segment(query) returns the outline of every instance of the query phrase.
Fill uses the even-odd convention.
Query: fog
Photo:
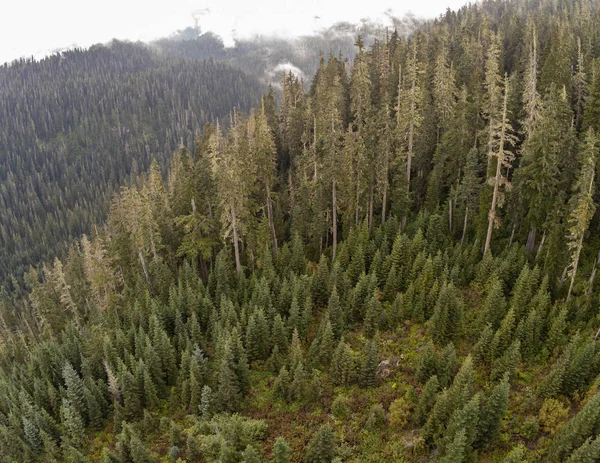
[[[278,0],[257,0],[252,2],[240,0],[105,0],[95,2],[83,2],[79,0],[3,0],[0,9],[0,63],[23,57],[41,57],[50,52],[76,46],[87,47],[95,43],[104,43],[113,38],[148,41],[168,35],[174,31],[194,25],[192,11],[203,12],[198,14],[200,27],[204,31],[213,31],[224,39],[226,45],[231,45],[234,39],[258,35],[295,36],[322,29],[340,21],[359,22],[366,19],[390,23],[389,15],[402,16],[410,12],[419,17],[429,18],[439,16],[449,7],[455,9],[463,5],[466,0],[430,0],[419,2],[380,0],[361,1],[351,0],[304,0],[300,1]]]

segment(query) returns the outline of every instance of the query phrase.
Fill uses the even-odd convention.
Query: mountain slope
[[[0,263],[0,281],[12,274],[19,278],[29,265],[47,261],[66,250],[73,239],[89,231],[92,224],[105,221],[108,204],[114,193],[138,174],[147,171],[153,158],[164,169],[171,154],[181,143],[193,149],[193,138],[207,122],[226,118],[235,105],[245,112],[259,100],[264,88],[257,80],[229,66],[211,61],[195,61],[161,58],[144,45],[115,42],[108,46],[95,46],[88,50],[76,50],[49,57],[38,62],[23,61],[0,68],[0,219],[0,252],[4,257]]]

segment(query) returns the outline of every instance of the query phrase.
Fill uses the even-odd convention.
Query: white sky
[[[449,7],[455,9],[465,4],[467,0],[423,0],[419,2],[394,0],[192,0],[33,0],[0,0],[0,64],[25,55],[39,57],[50,51],[78,45],[86,47],[99,42],[104,43],[113,38],[136,40],[150,40],[168,35],[177,30],[193,25],[191,10],[209,8],[211,12],[200,20],[202,31],[212,30],[223,37],[227,43],[231,41],[232,29],[241,37],[256,33],[296,35],[325,27],[339,21],[357,22],[366,17],[373,19],[382,18],[385,11],[389,9],[398,17],[411,10],[417,17],[435,17],[441,14]]]

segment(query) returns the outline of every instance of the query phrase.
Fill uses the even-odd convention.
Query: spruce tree
[[[571,258],[568,274],[571,280],[567,297],[568,301],[572,293],[579,263],[580,254],[583,247],[583,241],[590,222],[595,213],[594,192],[595,167],[598,150],[596,137],[593,130],[591,128],[586,135],[586,145],[582,156],[583,160],[580,174],[576,186],[577,197],[569,221],[570,225],[568,238],[569,242],[568,246],[571,252]]]
[[[321,426],[317,432],[315,433],[308,446],[304,459],[304,463],[332,463],[333,460],[336,454],[336,449],[333,431],[330,425],[326,424]]]
[[[484,404],[481,408],[481,412],[479,420],[479,427],[477,443],[478,447],[483,447],[495,440],[499,433],[502,420],[506,414],[508,403],[510,387],[509,380],[509,375],[506,373],[501,382],[494,386],[486,399]]]
[[[273,463],[290,463],[290,448],[289,446],[283,437],[279,437],[276,441],[273,448],[273,454],[274,456]]]

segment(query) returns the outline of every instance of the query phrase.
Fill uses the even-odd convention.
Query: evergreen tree
[[[290,450],[289,446],[283,437],[279,437],[276,441],[273,448],[274,459],[273,460],[274,463],[290,463]]]
[[[481,408],[481,412],[479,420],[478,442],[478,446],[482,447],[493,441],[499,433],[502,420],[505,416],[508,405],[510,387],[508,374],[505,375],[501,382],[493,387]]]
[[[573,289],[579,263],[580,254],[583,247],[583,241],[590,222],[595,212],[595,204],[593,199],[594,191],[595,165],[598,150],[596,146],[597,142],[593,130],[589,129],[586,139],[586,145],[583,155],[583,163],[578,181],[576,186],[577,196],[576,202],[569,221],[571,225],[569,229],[568,241],[571,252],[571,261],[569,267],[569,276],[571,280],[567,297],[567,301],[570,297]]]
[[[333,460],[336,454],[336,449],[333,431],[330,425],[326,424],[321,426],[317,432],[315,433],[308,446],[304,459],[304,463],[332,463]]]

